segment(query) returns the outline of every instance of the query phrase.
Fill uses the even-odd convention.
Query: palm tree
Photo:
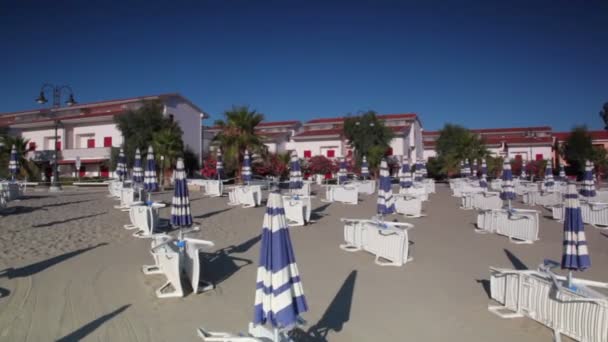
[[[255,127],[264,120],[264,114],[260,113],[255,110],[250,110],[249,106],[233,106],[231,109],[224,112],[224,120],[216,120],[215,125],[220,127],[221,131],[215,138],[219,143],[223,153],[225,162],[227,166],[231,166],[236,172],[240,179],[241,167],[241,162],[243,158],[245,150],[259,153],[263,151],[265,146],[261,138],[255,132]]]
[[[25,157],[28,151],[28,147],[30,140],[17,136],[2,135],[4,136],[0,136],[0,140],[2,143],[2,148],[0,152],[3,155],[0,159],[0,163],[3,169],[2,172],[6,171],[7,167],[5,161],[7,164],[10,157],[12,146],[15,146],[16,151],[18,155],[18,162],[20,166],[20,169],[24,172],[28,179],[34,179],[37,177],[36,166],[30,161]]]
[[[156,158],[158,159],[161,172],[161,187],[164,187],[164,170],[174,164],[178,158],[183,154],[183,143],[181,137],[182,133],[177,124],[163,129],[156,133],[153,138],[152,143],[155,153]]]

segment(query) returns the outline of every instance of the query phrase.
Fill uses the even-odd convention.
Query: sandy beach
[[[140,267],[151,263],[150,240],[134,238],[123,226],[129,221],[128,214],[112,208],[118,202],[108,197],[106,188],[69,190],[56,194],[31,190],[23,200],[8,203],[10,210],[0,213],[0,341],[199,341],[195,329],[201,326],[214,331],[245,332],[252,315],[254,288],[264,207],[249,209],[227,206],[227,198],[205,198],[198,192],[191,192],[193,218],[202,229],[189,236],[213,241],[217,247],[205,255],[203,278],[216,283],[216,289],[202,294],[190,294],[178,299],[157,299],[154,292],[166,279],[162,276],[144,276]],[[515,245],[502,236],[475,234],[476,211],[459,210],[459,198],[452,197],[447,185],[437,185],[437,191],[424,206],[427,217],[407,220],[395,214],[389,218],[414,224],[411,234],[414,261],[400,268],[376,266],[372,255],[364,252],[347,253],[337,247],[343,240],[343,227],[339,218],[369,218],[375,214],[376,196],[362,196],[358,206],[322,203],[317,196],[313,201],[315,224],[291,228],[291,235],[310,311],[304,315],[309,325],[297,334],[300,341],[551,341],[552,331],[528,318],[504,320],[488,312],[489,266],[534,270],[544,259],[560,260],[562,251],[562,223],[542,217],[540,240],[531,245]],[[586,225],[592,269],[576,276],[608,282],[608,233]],[[172,192],[154,194],[154,199],[170,203]],[[160,215],[168,219],[171,208],[163,208]],[[538,207],[544,217],[551,213]]]

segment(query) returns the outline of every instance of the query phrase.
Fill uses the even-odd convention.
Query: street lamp
[[[76,104],[72,89],[69,85],[55,85],[46,83],[41,86],[39,96],[34,100],[40,104],[44,104],[48,102],[47,98],[45,96],[45,91],[50,90],[53,98],[52,109],[56,109],[61,107],[61,94],[68,94],[68,100],[64,103],[68,106],[72,106]],[[58,143],[59,139],[58,134],[58,130],[59,126],[64,127],[62,122],[59,120],[55,120],[54,151],[53,177],[49,191],[53,192],[62,190],[58,177],[58,153],[59,155]]]

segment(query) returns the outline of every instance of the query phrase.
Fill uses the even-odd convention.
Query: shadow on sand
[[[350,315],[357,274],[357,270],[353,270],[346,279],[334,298],[327,308],[320,320],[314,325],[310,327],[307,331],[297,328],[290,332],[290,336],[296,341],[311,342],[328,342],[327,337],[330,331],[341,332],[344,326],[350,319]]]
[[[69,222],[76,221],[84,219],[98,216],[103,215],[107,213],[107,211],[105,212],[95,214],[76,217],[63,220],[56,221],[52,221],[47,223],[41,224],[32,225],[32,228],[36,228],[49,227],[54,225],[61,224]]]
[[[607,233],[601,232],[600,234],[607,238],[608,238],[608,234]]]
[[[23,277],[27,277],[43,271],[48,268],[73,257],[101,246],[107,245],[107,243],[101,243],[94,246],[77,250],[63,254],[38,262],[23,267],[17,268],[8,268],[0,272],[0,277],[5,276],[9,278],[9,279]]]
[[[202,219],[208,218],[215,215],[231,210],[233,208],[225,208],[227,209],[223,209],[215,211],[210,212],[196,216],[193,216],[193,218]]]
[[[517,270],[528,270],[529,268],[516,256],[512,252],[507,249],[504,249],[505,254],[513,266]],[[489,300],[491,297],[490,280],[486,279],[475,279],[476,283],[480,284],[488,297]]]
[[[92,321],[71,333],[57,340],[57,342],[65,342],[80,341],[99,327],[107,321],[113,318],[121,313],[131,306],[131,304],[128,304],[121,307]]]
[[[311,211],[311,220],[317,221],[323,217],[327,215],[323,214],[323,212],[329,207],[331,203],[327,203],[318,207]]]
[[[203,268],[205,276],[205,280],[215,285],[219,284],[229,278],[243,267],[252,264],[252,260],[247,259],[234,256],[233,254],[241,254],[246,252],[252,247],[260,241],[262,235],[258,235],[238,245],[229,246],[212,253],[208,253],[202,252],[203,260]]]

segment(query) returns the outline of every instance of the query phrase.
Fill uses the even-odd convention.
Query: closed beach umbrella
[[[500,193],[500,199],[508,201],[509,209],[511,208],[511,200],[514,200],[516,197],[514,190],[513,180],[511,167],[510,160],[507,156],[504,160],[502,175],[502,189]]]
[[[144,174],[144,188],[148,193],[158,191],[159,186],[158,183],[156,169],[156,165],[154,153],[152,146],[149,146],[148,151],[146,158],[146,166]]]
[[[286,220],[282,197],[277,192],[271,192],[268,197],[266,212],[264,216],[262,231],[259,263],[257,274],[253,324],[262,325],[269,323],[275,330],[276,336],[276,329],[291,329],[296,325],[299,315],[309,310],[304,293]]]
[[[344,184],[347,180],[347,175],[346,162],[344,158],[342,158],[339,165],[338,178],[338,184]]]
[[[249,152],[245,149],[242,170],[242,179],[244,183],[248,183],[252,180],[251,163]]]
[[[363,158],[361,168],[361,176],[365,179],[369,177],[369,166],[365,155]]]
[[[126,158],[124,152],[125,151],[121,148],[119,153],[115,172],[118,177],[122,180],[127,174]]]
[[[416,182],[420,182],[423,180],[422,175],[422,164],[420,160],[418,160],[415,165],[414,180]]]
[[[545,180],[544,184],[546,188],[550,188],[554,186],[553,170],[552,169],[551,162],[552,161],[548,160],[546,165],[545,172]]]
[[[522,161],[522,165],[521,169],[520,178],[525,179],[527,177],[526,170],[526,161],[524,161],[526,160]]]
[[[470,177],[471,175],[470,161],[467,159],[464,165],[464,173],[465,177]]]
[[[583,183],[582,188],[579,193],[584,197],[588,198],[595,197],[596,195],[595,185],[593,175],[593,165],[590,161],[586,161],[585,170],[583,176]]]
[[[290,169],[290,174],[289,189],[301,189],[303,185],[302,176],[299,158],[297,156],[296,152],[294,151],[291,156]]]
[[[9,167],[9,171],[11,175],[13,180],[14,180],[19,171],[18,157],[15,145],[12,145],[10,156]]]
[[[216,173],[219,180],[222,180],[224,176],[224,171],[223,162],[222,153],[220,149],[217,150],[216,159]]]
[[[409,164],[409,162],[404,158],[402,165],[400,179],[400,186],[405,189],[410,188],[412,185],[412,181],[411,172]]]
[[[465,167],[464,162],[462,159],[460,162],[460,173],[461,177],[465,177]]]
[[[568,184],[567,192],[565,196],[564,231],[563,251],[561,267],[569,270],[569,286],[571,286],[572,271],[581,271],[591,267],[591,262],[587,245],[582,216],[575,184]]]
[[[565,171],[564,166],[560,164],[559,169],[559,179],[562,181],[566,181],[567,179],[567,177]]]
[[[421,165],[421,175],[423,179],[427,178],[428,174],[425,161],[423,160],[420,161]]]
[[[487,165],[485,160],[482,160],[481,169],[481,177],[479,182],[479,186],[485,188],[489,187],[488,186],[487,181]]]
[[[133,169],[132,174],[132,181],[137,184],[139,184],[143,183],[144,179],[144,174],[142,164],[140,149],[138,147],[136,150]]]
[[[477,178],[478,168],[477,161],[478,160],[474,159],[471,171],[471,177],[473,178]]]
[[[377,210],[378,214],[383,215],[390,214],[394,213],[395,209],[393,200],[392,195],[392,189],[391,182],[389,174],[387,162],[383,159],[380,166],[380,173],[378,193],[377,206]]]
[[[184,162],[182,158],[178,158],[173,176],[174,178],[174,194],[172,199],[171,216],[171,225],[178,227],[188,227],[192,225],[192,218],[186,176],[184,168]]]

